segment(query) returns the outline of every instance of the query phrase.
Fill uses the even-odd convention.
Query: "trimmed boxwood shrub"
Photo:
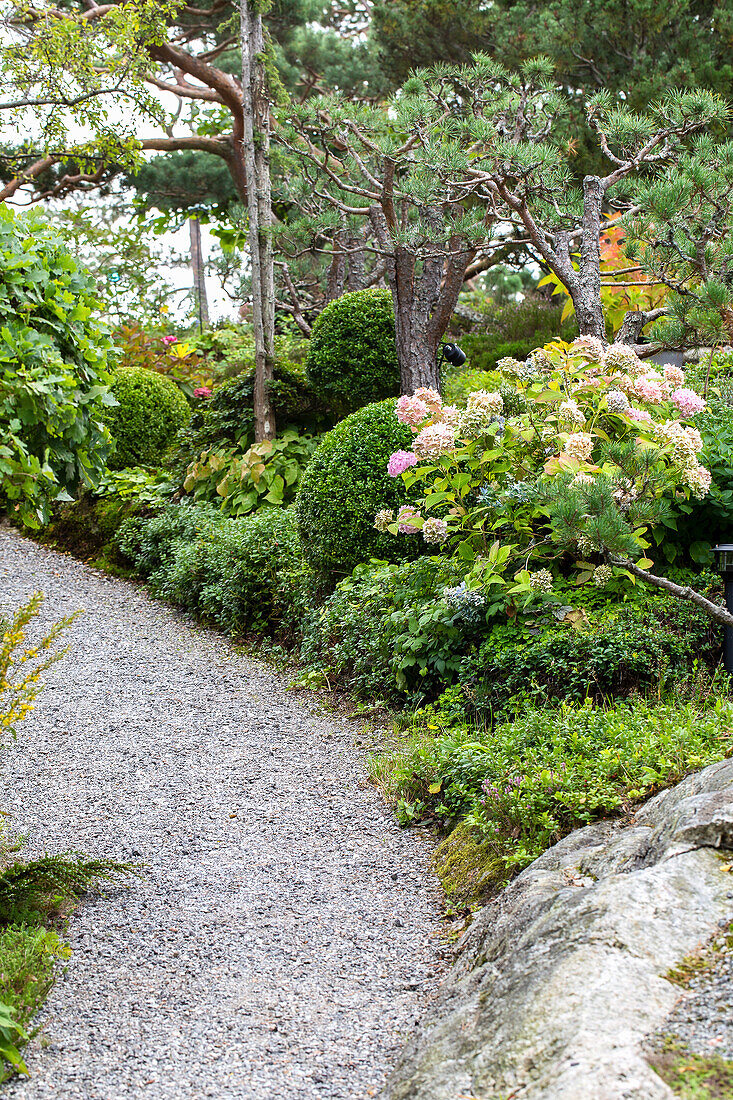
[[[118,369],[113,377],[111,389],[119,404],[105,412],[105,418],[116,446],[109,464],[111,469],[119,469],[131,466],[154,465],[158,463],[178,432],[190,419],[190,408],[178,387],[168,378],[158,373],[139,367],[123,367]]]
[[[350,573],[354,566],[371,558],[393,561],[415,556],[420,550],[419,536],[394,536],[376,531],[373,526],[376,513],[383,508],[396,508],[408,500],[407,493],[401,478],[390,478],[387,472],[387,461],[394,451],[408,448],[412,440],[411,430],[396,419],[394,398],[361,408],[332,429],[318,446],[303,476],[296,500],[296,515],[306,560],[316,572],[334,577]]]
[[[202,616],[232,634],[263,629],[289,637],[304,617],[310,575],[300,556],[300,546],[292,510],[271,506],[243,519],[228,519],[210,505],[170,505],[151,518],[133,517],[124,522],[113,540],[118,551],[148,583],[153,593]]]
[[[329,303],[314,322],[306,365],[308,377],[314,389],[342,416],[369,403],[400,394],[400,376],[395,337],[395,320],[391,293],[388,289],[376,288],[347,293]]]

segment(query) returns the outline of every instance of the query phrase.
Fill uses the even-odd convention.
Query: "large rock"
[[[725,871],[720,849],[733,849],[733,759],[709,767],[649,801],[627,828],[606,821],[574,832],[535,861],[492,903],[484,908],[459,945],[460,957],[432,1010],[410,1043],[383,1096],[392,1100],[640,1100],[661,1100],[674,1094],[646,1064],[641,1047],[643,1037],[662,1024],[680,993],[663,975],[713,935],[721,922],[733,920],[733,875]]]

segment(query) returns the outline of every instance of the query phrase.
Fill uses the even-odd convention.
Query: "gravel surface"
[[[38,589],[45,591],[44,622],[84,607],[70,633],[71,653],[47,673],[47,685],[15,744],[3,753],[1,802],[14,832],[27,835],[26,856],[77,848],[89,855],[145,861],[146,877],[87,900],[68,924],[73,956],[43,1011],[43,1035],[27,1049],[31,1078],[6,1088],[12,1100],[234,1097],[238,1100],[336,1100],[376,1096],[406,1035],[432,995],[442,968],[438,891],[429,871],[427,842],[397,827],[376,792],[364,785],[365,759],[354,743],[357,725],[327,717],[292,694],[272,671],[235,653],[226,640],[149,598],[144,590],[111,578],[0,527],[0,607],[12,607]]]

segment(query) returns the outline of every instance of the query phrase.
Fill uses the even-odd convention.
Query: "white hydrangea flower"
[[[605,587],[612,578],[613,576],[613,569],[607,565],[600,565],[595,568],[593,575],[593,582],[598,587]]]
[[[423,538],[426,543],[442,545],[447,539],[449,533],[447,523],[439,518],[432,517],[425,520],[423,525],[422,532]]]
[[[613,413],[618,413],[622,414],[628,411],[630,404],[627,394],[620,389],[610,390],[606,395],[606,402],[608,410]]]
[[[709,491],[712,479],[711,472],[703,466],[699,465],[697,467],[685,469],[682,474],[682,482],[691,489],[694,496],[698,499],[703,499]]]
[[[563,449],[566,456],[578,459],[585,462],[591,458],[593,447],[593,439],[588,433],[575,433],[569,435],[566,441]]]
[[[582,427],[585,423],[585,416],[575,400],[570,399],[561,403],[558,410],[558,418],[561,425],[565,427]]]
[[[502,415],[504,408],[504,404],[502,396],[497,392],[490,392],[482,390],[472,392],[468,395],[466,405],[467,410],[480,409],[491,415],[497,416]]]
[[[548,569],[544,568],[530,574],[529,584],[532,591],[549,593],[553,589],[554,579],[552,574]]]
[[[618,370],[628,373],[633,374],[637,372],[640,361],[633,347],[630,345],[622,343],[618,343],[610,346],[604,353],[603,362],[606,369],[611,370]]]
[[[599,544],[585,534],[580,534],[577,539],[577,543],[580,554],[587,555],[599,552],[601,548]]]
[[[577,356],[581,356],[588,362],[594,362],[599,363],[603,361],[605,349],[604,345],[598,338],[587,336],[582,336],[573,341],[570,346],[570,353]]]
[[[374,520],[374,528],[378,531],[383,533],[387,531],[390,524],[394,519],[393,512],[387,509],[378,510]]]
[[[437,458],[444,454],[452,453],[455,449],[455,430],[446,423],[439,422],[428,426],[422,429],[415,438],[412,444],[413,451],[420,458]]]
[[[580,472],[574,476],[569,485],[577,488],[588,487],[595,484],[595,478],[587,473]]]

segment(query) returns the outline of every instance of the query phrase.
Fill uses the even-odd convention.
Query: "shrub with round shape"
[[[341,415],[345,415],[369,403],[400,394],[400,376],[395,337],[394,310],[390,290],[377,288],[347,293],[329,303],[314,322],[306,365],[308,379],[315,390]]]
[[[395,451],[408,449],[413,433],[395,417],[395,400],[389,399],[360,409],[338,424],[319,444],[304,474],[296,500],[297,521],[307,563],[317,572],[337,577],[351,572],[354,566],[371,558],[393,561],[415,556],[423,549],[417,536],[404,537],[399,540],[374,528],[375,515],[382,509],[396,509],[410,499],[401,478],[388,476],[388,460]]]
[[[109,464],[114,470],[131,466],[157,465],[177,433],[189,421],[190,409],[186,400],[174,382],[159,373],[138,367],[124,367],[118,369],[113,377],[111,389],[119,404],[104,413],[116,447]]]

